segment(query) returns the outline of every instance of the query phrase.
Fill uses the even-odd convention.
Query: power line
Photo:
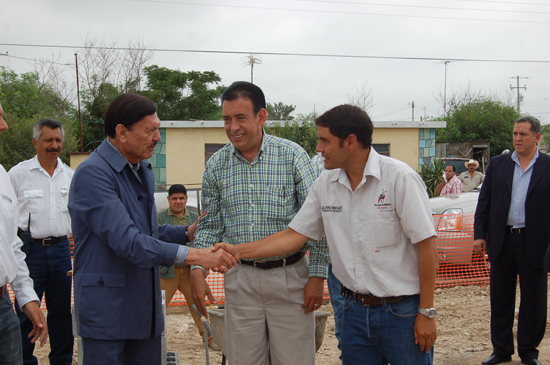
[[[454,7],[433,6],[423,5],[411,5],[395,4],[373,3],[369,3],[349,1],[342,1],[344,2],[329,0],[296,0],[294,1],[303,2],[323,3],[332,4],[345,4],[354,5],[377,6],[393,7],[404,8],[411,8],[430,9],[451,10],[468,11],[491,12],[515,13],[538,14],[550,14],[550,12],[538,11],[515,10],[493,9],[466,8]]]
[[[80,49],[96,49],[100,50],[104,49],[127,50],[144,50],[158,52],[171,52],[194,53],[221,54],[251,54],[277,56],[321,57],[342,58],[373,59],[402,60],[431,61],[475,62],[519,63],[536,63],[549,64],[550,60],[535,60],[491,59],[484,59],[466,58],[462,59],[441,57],[416,57],[394,56],[349,55],[343,54],[298,53],[274,52],[242,51],[201,50],[181,49],[151,48],[114,47],[100,47],[96,46],[90,47],[66,45],[56,45],[9,43],[0,43],[0,46],[29,47],[44,48],[59,48]]]
[[[508,4],[525,5],[550,6],[550,4],[536,3],[517,2],[513,1],[499,1],[481,0],[455,0],[453,1],[470,2],[478,2],[485,3],[500,4],[498,3],[504,4]]]
[[[183,2],[168,0],[129,0],[136,2],[160,3],[182,5],[188,5],[214,7],[220,7],[244,9],[269,10],[272,11],[288,11],[297,12],[318,13],[340,14],[355,15],[365,15],[378,16],[395,17],[414,18],[433,19],[452,20],[475,21],[500,22],[520,23],[539,24],[550,24],[548,21],[522,20],[496,19],[464,18],[458,17],[443,17],[423,15],[414,15],[408,14],[404,15],[398,14],[376,13],[365,12],[345,11],[324,10],[316,9],[297,9],[255,6],[234,5],[201,3]]]
[[[0,56],[5,56],[11,58],[26,60],[36,62],[41,60],[27,58],[10,55],[9,54],[7,51],[4,55],[4,53],[0,53]],[[53,64],[67,66],[74,66],[71,64],[65,64],[59,63],[52,61],[44,61],[42,62]]]

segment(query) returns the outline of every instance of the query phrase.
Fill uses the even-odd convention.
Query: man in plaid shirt
[[[463,185],[460,179],[456,175],[456,168],[452,165],[448,165],[445,169],[445,175],[442,177],[443,181],[436,187],[435,191],[435,195],[447,196],[461,194],[463,191]]]
[[[206,165],[202,188],[202,198],[207,215],[200,221],[195,243],[197,248],[212,246],[218,242],[226,242],[233,245],[258,240],[285,229],[301,207],[316,176],[308,154],[297,143],[265,134],[263,127],[267,118],[265,98],[260,88],[248,82],[234,82],[221,96],[225,130],[230,142],[210,158]],[[324,280],[327,276],[330,259],[326,243],[312,244],[308,242],[299,250],[289,255],[258,260],[242,260],[238,266],[226,273],[224,281],[226,302],[225,311],[226,354],[230,364],[247,365],[268,364],[268,353],[272,364],[315,364],[315,321],[313,311],[319,308],[322,303]],[[211,302],[215,301],[206,283],[203,271],[193,266],[191,274],[193,298],[200,311],[206,315],[205,295]],[[304,254],[310,250],[309,260]]]

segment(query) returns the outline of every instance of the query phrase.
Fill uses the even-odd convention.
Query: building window
[[[205,165],[215,152],[216,152],[225,146],[225,144],[205,144]]]
[[[390,144],[372,144],[373,148],[381,155],[388,156],[389,158],[390,154],[390,150],[389,152]]]

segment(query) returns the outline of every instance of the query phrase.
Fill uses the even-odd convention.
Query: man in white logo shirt
[[[72,269],[70,248],[68,237],[71,233],[71,222],[67,207],[70,184],[74,171],[62,162],[59,156],[63,145],[64,131],[61,123],[52,119],[42,119],[33,126],[33,143],[37,153],[33,158],[22,162],[10,169],[8,174],[16,193],[20,208],[18,223],[19,230],[30,236],[25,250],[27,254],[26,262],[34,283],[34,289],[40,300],[45,293],[47,306],[51,352],[49,356],[50,365],[72,365],[74,339],[72,333],[71,300],[71,277],[66,274]],[[18,301],[16,301],[16,310],[21,322],[21,330],[23,345],[24,364],[38,364],[37,359],[33,356],[34,346],[27,337],[33,328],[33,324],[19,308]]]
[[[42,347],[45,343],[48,332],[46,322],[39,305],[39,300],[33,289],[33,282],[29,275],[24,254],[21,250],[22,242],[17,236],[17,224],[18,210],[17,197],[4,169],[0,164],[0,212],[1,216],[0,224],[0,357],[3,365],[20,365],[23,360],[22,356],[21,337],[19,323],[7,291],[7,285],[10,284],[22,309],[33,323],[33,330],[31,333],[32,343],[39,339]],[[0,133],[9,129],[3,118],[3,110],[0,104]]]
[[[425,186],[420,176],[405,163],[380,155],[371,147],[373,126],[367,114],[359,108],[349,105],[341,105],[330,110],[316,119],[319,140],[317,151],[323,154],[326,169],[314,183],[304,204],[287,229],[259,241],[233,246],[217,244],[230,252],[238,259],[279,255],[297,250],[307,239],[320,240],[326,233],[335,276],[342,282],[342,294],[346,296],[342,328],[342,352],[344,365],[372,363],[398,365],[433,364],[433,345],[437,337],[435,319],[436,311],[433,307],[435,280],[438,259],[433,221]]]

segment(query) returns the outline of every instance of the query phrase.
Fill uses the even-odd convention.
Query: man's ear
[[[259,125],[263,127],[266,121],[267,117],[267,113],[266,109],[263,108],[258,112],[257,117],[259,120]]]
[[[355,149],[357,147],[358,143],[356,135],[352,134],[351,134],[347,137],[346,142],[348,143],[348,147],[351,151],[351,149]]]
[[[120,124],[118,124],[115,129],[116,134],[116,138],[117,138],[122,142],[126,142],[126,135],[127,129],[124,125]]]
[[[33,138],[32,140],[33,146],[34,144],[35,149],[37,149],[37,145],[38,141],[35,141],[37,140]]]

